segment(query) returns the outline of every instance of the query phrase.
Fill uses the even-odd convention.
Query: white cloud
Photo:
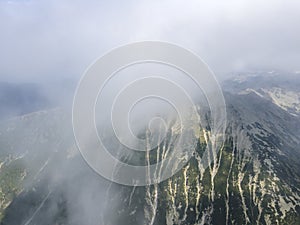
[[[64,77],[79,77],[86,67],[96,58],[113,47],[132,41],[153,39],[173,42],[188,48],[197,53],[219,74],[237,69],[244,69],[260,67],[290,70],[299,70],[298,61],[300,57],[300,33],[297,28],[297,21],[300,21],[300,2],[290,0],[286,1],[281,0],[265,1],[252,0],[207,1],[183,1],[179,0],[149,1],[78,1],[63,0],[59,1],[15,0],[15,1],[0,1],[0,72],[1,80],[10,80],[19,79],[25,81],[36,79],[40,80]]]

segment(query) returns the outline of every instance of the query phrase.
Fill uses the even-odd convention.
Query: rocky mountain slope
[[[300,148],[300,116],[299,111],[300,79],[295,76],[284,77],[280,74],[273,73],[262,76],[253,74],[241,75],[223,84],[227,107],[228,121],[224,146],[217,154],[212,153],[214,161],[207,169],[203,169],[199,161],[209,140],[209,126],[205,126],[199,130],[199,141],[193,157],[185,167],[171,178],[159,184],[143,187],[131,187],[110,183],[93,172],[83,160],[74,144],[69,115],[59,110],[53,110],[35,113],[2,122],[0,126],[0,158],[1,162],[0,177],[0,202],[1,224],[105,224],[109,225],[128,224],[165,224],[169,225],[188,224],[300,224]],[[157,152],[169,148],[168,143],[164,143]]]

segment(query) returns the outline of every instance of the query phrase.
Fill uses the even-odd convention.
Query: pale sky
[[[209,1],[193,0],[189,1],[171,0],[138,1],[60,0],[14,0],[8,1],[0,0],[0,81],[23,81],[27,82],[69,78],[78,79],[89,64],[112,48],[134,41],[153,40],[160,40],[174,43],[182,46],[198,54],[211,68],[219,78],[224,78],[224,74],[234,71],[243,71],[259,69],[278,69],[286,71],[300,71],[300,0],[241,0]]]

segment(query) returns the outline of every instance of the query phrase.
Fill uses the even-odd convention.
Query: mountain
[[[32,83],[19,84],[9,83],[0,82],[0,102],[1,106],[0,111],[0,119],[7,119],[12,117],[17,116],[40,110],[50,105],[50,101],[43,92],[39,85]]]
[[[2,216],[1,224],[105,224],[109,225],[128,224],[151,224],[155,225],[202,224],[300,224],[300,148],[300,107],[300,79],[297,75],[277,72],[268,72],[264,73],[243,73],[223,83],[223,87],[227,108],[226,142],[218,153],[212,152],[215,157],[207,169],[202,168],[200,162],[204,150],[209,141],[210,126],[203,126],[197,134],[199,141],[192,159],[175,175],[159,184],[142,187],[134,187],[119,185],[108,181],[97,175],[84,161],[75,146],[69,114],[60,109],[41,111],[4,121],[0,125],[0,159],[1,163],[0,176],[0,191],[1,195],[0,212]],[[170,147],[166,141],[156,152],[161,157],[161,150]]]

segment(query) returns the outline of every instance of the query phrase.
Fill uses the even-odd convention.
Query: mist
[[[4,143],[5,151],[15,154],[23,159],[30,176],[24,180],[24,187],[33,197],[42,192],[42,201],[37,201],[37,211],[21,212],[22,217],[27,219],[21,224],[27,224],[67,216],[70,224],[112,224],[124,193],[128,193],[128,187],[115,184],[98,175],[85,161],[77,148],[72,130],[71,115],[73,99],[79,81],[90,64],[113,48],[132,42],[147,40],[156,40],[170,42],[188,49],[195,53],[208,64],[209,68],[215,73],[219,81],[225,80],[236,72],[264,70],[268,71],[279,70],[299,73],[300,43],[300,33],[298,28],[300,1],[269,0],[262,2],[258,0],[230,0],[225,2],[213,1],[181,1],[177,0],[153,1],[103,1],[57,0],[49,1],[27,0],[0,1],[0,82],[1,86],[0,103],[5,110],[0,110],[1,127],[0,142]],[[128,83],[128,78],[135,79],[143,75],[157,75],[157,70],[167,75],[167,71],[162,67],[156,67],[151,68],[143,67],[127,71],[127,78],[119,78],[106,86],[101,101],[97,102],[96,108],[101,131],[107,136],[112,134],[105,129],[111,115],[110,108],[113,98],[124,85]],[[149,121],[156,115],[165,113],[166,117],[174,113],[174,109],[159,102],[151,102],[133,109],[133,131],[136,136],[147,127]],[[180,84],[198,104],[203,102],[205,110],[208,106],[204,93],[189,80],[182,79],[182,74],[171,71],[173,81]],[[8,98],[6,89],[12,90],[11,84],[18,84],[17,89],[22,91],[13,98]],[[7,214],[16,210],[15,206],[21,199],[15,199]],[[60,207],[67,208],[66,215],[60,215]],[[140,216],[142,222],[141,209],[137,209],[136,217]],[[136,201],[144,201],[138,196]],[[12,137],[19,142],[13,142]],[[22,89],[26,85],[30,87]]]
[[[269,1],[242,1],[232,0],[224,2],[210,1],[192,1],[188,3],[183,1],[130,1],[122,2],[112,1],[108,2],[100,1],[61,1],[12,0],[0,2],[0,69],[0,81],[45,82],[70,79],[77,81],[90,63],[111,49],[134,41],[149,40],[159,40],[174,43],[189,49],[199,55],[211,68],[217,75],[219,79],[223,79],[227,73],[234,71],[265,69],[280,69],[288,71],[300,71],[298,60],[300,46],[299,42],[300,36],[297,27],[297,23],[300,19],[299,11],[300,5],[299,1],[285,1],[281,0]]]

